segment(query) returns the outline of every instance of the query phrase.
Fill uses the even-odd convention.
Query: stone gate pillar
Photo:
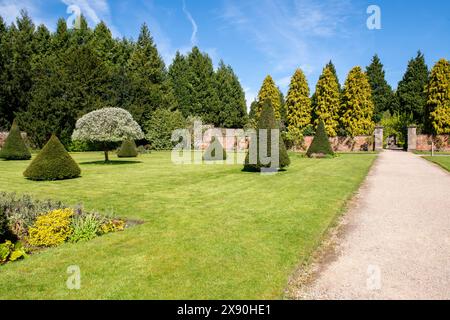
[[[374,138],[374,151],[379,151],[383,150],[383,126],[377,126],[375,127]]]
[[[412,126],[408,126],[408,131],[407,135],[408,141],[408,147],[407,151],[409,152],[414,151],[417,149],[417,127],[413,125]]]

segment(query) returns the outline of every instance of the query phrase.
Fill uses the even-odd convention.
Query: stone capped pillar
[[[407,135],[408,141],[408,147],[407,151],[410,152],[415,151],[417,148],[417,127],[413,125],[414,126],[408,126],[408,131]]]
[[[377,126],[375,127],[374,136],[374,151],[382,151],[383,149],[383,126]]]

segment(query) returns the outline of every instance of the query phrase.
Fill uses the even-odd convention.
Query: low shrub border
[[[10,261],[15,261],[44,248],[57,246],[65,242],[75,243],[82,241],[88,241],[108,233],[122,231],[129,227],[141,223],[134,221],[127,221],[123,219],[84,210],[81,206],[70,207],[58,201],[46,200],[36,200],[28,195],[17,195],[13,193],[0,192],[0,215],[3,219],[0,246],[0,265]]]

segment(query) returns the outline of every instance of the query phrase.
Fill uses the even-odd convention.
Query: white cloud
[[[110,29],[114,37],[120,37],[120,33],[115,27],[112,22],[110,8],[107,0],[60,0],[68,6],[77,6],[80,8],[81,14],[83,14],[91,25],[95,25],[102,21],[106,23]]]
[[[45,24],[51,31],[56,20],[55,18],[47,18],[44,13],[37,4],[36,1],[28,0],[0,0],[0,14],[3,18],[7,24],[15,23],[17,17],[19,17],[22,9],[26,10],[31,17],[33,18],[33,22],[38,25],[41,24]]]
[[[193,29],[191,37],[191,45],[195,46],[197,43],[197,37],[198,27],[196,22],[193,18],[191,14],[187,9],[185,0],[182,0],[182,4],[183,4],[182,8],[185,15],[192,25],[192,29]]]
[[[261,1],[240,3],[233,1],[224,1],[224,9],[221,16],[228,26],[234,28],[247,36],[248,41],[253,42],[267,57],[275,72],[284,73],[301,66],[305,68],[304,72],[308,74],[315,71],[323,66],[329,58],[330,52],[323,44],[333,38],[347,35],[346,21],[354,12],[349,1],[330,0],[323,2],[308,0],[286,1],[265,0]]]

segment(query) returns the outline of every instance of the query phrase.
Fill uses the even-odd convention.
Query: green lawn
[[[281,299],[289,276],[300,263],[305,262],[319,243],[324,233],[342,211],[346,202],[358,188],[377,155],[355,155],[345,154],[333,159],[308,159],[298,155],[291,155],[292,165],[287,171],[273,176],[262,176],[258,174],[241,172],[241,166],[207,165],[173,165],[168,151],[139,157],[136,163],[109,165],[94,163],[104,156],[99,153],[74,154],[74,158],[81,164],[83,178],[54,182],[35,182],[24,179],[22,173],[29,162],[0,162],[0,190],[32,194],[36,197],[62,200],[69,204],[84,203],[86,208],[115,212],[118,216],[146,220],[144,224],[113,234],[109,234],[86,243],[68,244],[36,254],[25,260],[0,267],[0,299],[269,299]],[[70,291],[66,288],[67,268],[70,264],[81,267],[81,290]]]
[[[437,156],[433,157],[429,156],[424,158],[439,165],[448,171],[450,171],[450,156]]]

